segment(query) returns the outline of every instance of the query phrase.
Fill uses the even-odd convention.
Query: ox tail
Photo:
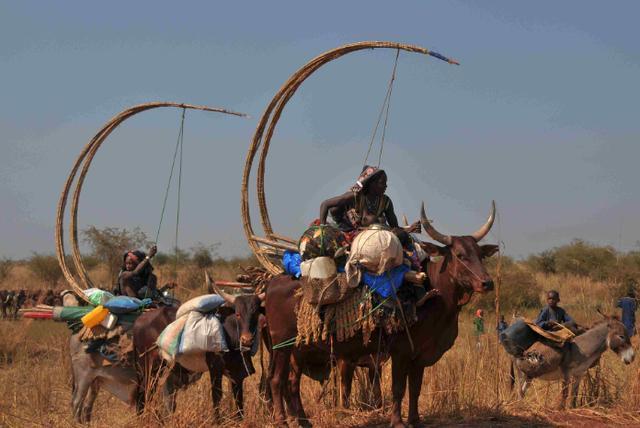
[[[261,371],[259,388],[259,392],[262,402],[270,406],[271,400],[270,379],[272,372],[272,366],[271,349],[272,347],[271,338],[267,327],[263,327],[262,332],[259,351],[260,355],[260,365]],[[266,346],[269,355],[268,366],[265,371],[264,356],[264,350]]]
[[[514,361],[515,360],[511,359],[510,364],[510,369],[509,386],[511,391],[512,391],[515,385],[516,380],[515,377],[515,366]]]

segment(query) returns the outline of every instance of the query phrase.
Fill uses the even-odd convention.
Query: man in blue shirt
[[[547,305],[543,308],[534,322],[540,327],[546,330],[551,330],[556,323],[562,324],[569,323],[573,323],[574,321],[566,312],[564,309],[558,306],[560,299],[559,293],[555,290],[550,290],[547,294]]]
[[[619,299],[616,306],[622,309],[622,322],[625,326],[627,330],[629,337],[633,336],[636,332],[635,323],[635,312],[637,309],[637,302],[635,296],[635,292],[631,289],[627,294],[627,296]]]

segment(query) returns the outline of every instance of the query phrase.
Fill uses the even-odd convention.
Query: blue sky
[[[501,219],[489,240],[504,240],[508,255],[523,256],[580,238],[629,250],[640,240],[640,193],[638,189],[640,69],[639,2],[544,1],[318,2],[64,2],[0,1],[0,202],[0,256],[19,258],[38,252],[52,252],[56,204],[66,176],[80,150],[109,118],[131,105],[151,101],[172,101],[223,107],[251,114],[251,119],[188,111],[185,132],[180,247],[219,242],[221,256],[248,254],[239,214],[241,172],[248,145],[264,108],[287,78],[312,57],[342,44],[364,40],[389,40],[420,45],[461,61],[460,68],[416,54],[400,54],[382,165],[389,174],[389,189],[398,213],[416,219],[421,199],[442,233],[469,234],[484,221],[492,198],[497,202]],[[328,64],[309,78],[287,105],[273,139],[265,182],[270,212],[275,229],[295,238],[317,214],[320,201],[346,190],[360,170],[393,65],[395,51],[381,50],[355,53]],[[116,130],[97,155],[82,193],[79,217],[81,229],[89,224],[143,229],[150,237],[155,235],[179,124],[179,110],[157,110],[135,116]],[[176,203],[172,192],[159,241],[161,250],[172,247]]]

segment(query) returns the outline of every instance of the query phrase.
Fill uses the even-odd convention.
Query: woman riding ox
[[[320,205],[320,224],[325,224],[329,213],[340,230],[346,235],[349,242],[353,239],[360,229],[375,224],[382,224],[394,228],[398,228],[398,222],[391,199],[385,194],[387,187],[387,175],[384,170],[373,166],[365,165],[356,183],[350,190],[343,194],[326,200]],[[420,232],[420,222],[416,221],[406,231],[411,232]]]

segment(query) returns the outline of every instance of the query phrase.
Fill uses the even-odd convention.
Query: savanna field
[[[497,341],[495,330],[495,292],[481,298],[477,296],[463,309],[459,322],[459,336],[453,348],[434,366],[426,369],[420,404],[421,421],[428,426],[585,426],[640,425],[640,364],[638,358],[626,367],[613,352],[607,350],[597,367],[591,369],[580,388],[578,409],[555,410],[560,387],[558,382],[535,381],[522,401],[509,388],[509,358]],[[545,290],[557,289],[561,296],[561,305],[581,324],[589,326],[600,319],[597,308],[608,314],[618,313],[613,306],[640,269],[640,255],[636,252],[621,254],[577,241],[571,244],[518,261],[505,258],[489,261],[490,269],[499,286],[501,312],[510,323],[514,314],[534,318],[542,305]],[[0,323],[0,426],[15,427],[49,426],[53,427],[76,426],[71,414],[70,364],[68,350],[69,331],[64,323],[32,320],[4,321]],[[304,377],[302,381],[302,397],[312,423],[318,427],[340,427],[386,426],[391,402],[390,362],[383,369],[383,410],[372,410],[366,406],[368,389],[364,373],[356,373],[351,409],[335,407],[336,394],[331,385],[323,390],[319,384]],[[223,426],[261,427],[270,425],[270,417],[258,394],[258,384],[262,365],[267,366],[266,351],[261,364],[260,352],[253,358],[257,373],[245,381],[245,416],[242,422],[236,421],[228,381],[224,381],[225,392],[222,403]],[[211,400],[208,373],[197,382],[179,393],[176,413],[166,422],[166,426],[185,427],[209,426],[211,422]],[[96,401],[91,426],[132,427],[160,425],[155,413],[159,405],[155,399],[142,416],[103,390]],[[0,285],[0,289],[45,288],[49,286],[29,268],[28,263],[15,263]],[[202,271],[192,264],[179,269],[177,296],[183,300],[204,293]],[[215,263],[209,270],[218,279],[234,280],[240,264],[248,265],[250,259]],[[485,309],[485,333],[478,348],[473,332],[472,314],[479,306]],[[90,271],[96,283],[108,283],[109,272],[99,264]],[[173,279],[173,266],[168,264],[156,268],[161,284]],[[407,395],[403,414],[406,418]]]

